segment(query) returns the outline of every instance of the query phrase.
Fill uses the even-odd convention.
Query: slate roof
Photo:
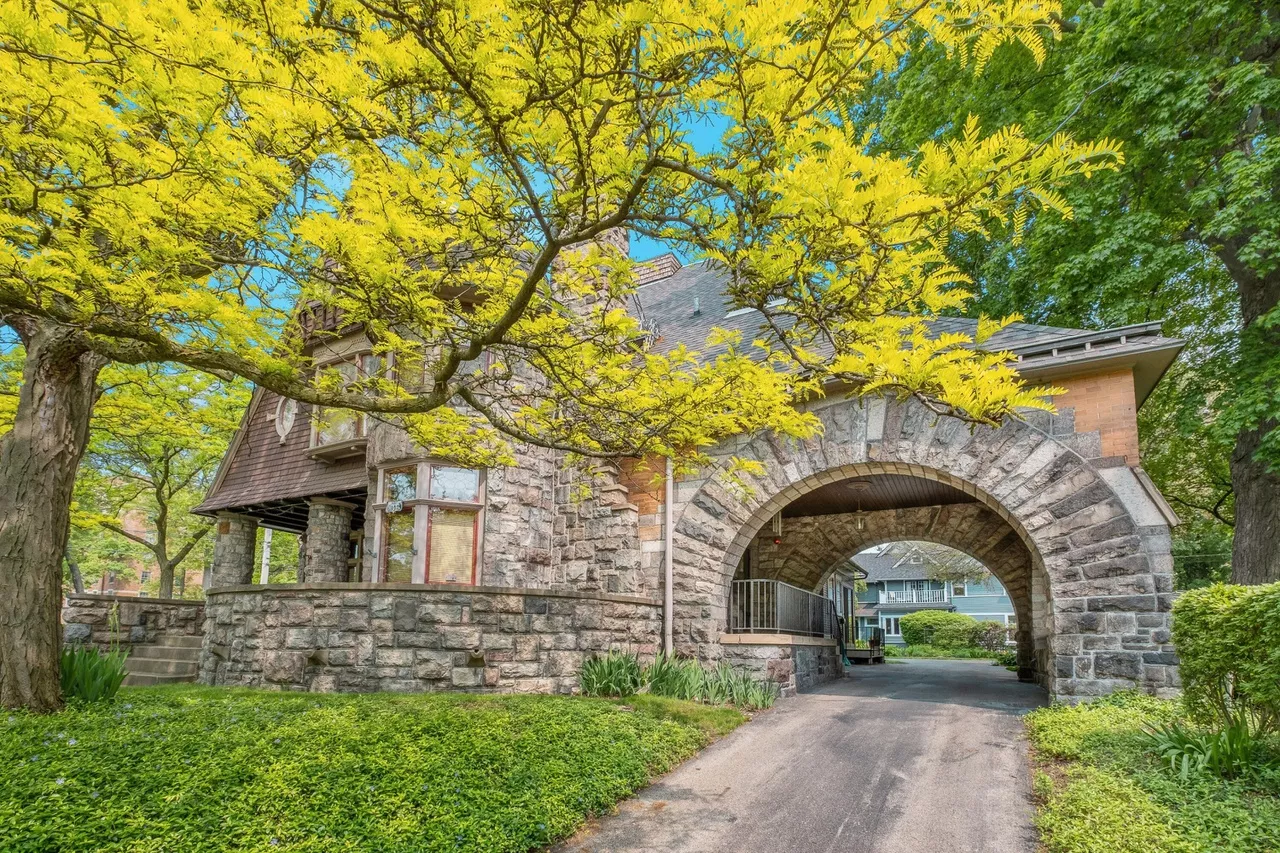
[[[910,542],[898,542],[877,550],[868,550],[853,556],[852,563],[867,574],[865,580],[869,583],[893,580],[922,580],[929,579],[929,556],[927,551],[923,552],[925,563],[912,563],[904,560],[914,548],[914,544]]]
[[[1068,372],[1086,362],[1113,360],[1133,366],[1139,405],[1146,397],[1182,347],[1182,341],[1162,336],[1159,323],[1148,323],[1097,331],[1015,322],[991,337],[984,345],[987,350],[1011,352],[1017,359],[1018,370],[1029,377],[1052,376]],[[724,348],[707,348],[704,342],[713,327],[741,331],[747,344],[762,331],[761,317],[755,310],[733,310],[724,294],[727,273],[704,260],[680,267],[667,277],[651,280],[639,287],[635,296],[636,308],[648,329],[657,335],[657,349],[665,352],[681,344],[713,356]],[[931,325],[937,332],[975,333],[978,322],[972,318],[936,318]]]

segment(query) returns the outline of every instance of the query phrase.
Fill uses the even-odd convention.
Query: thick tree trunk
[[[1280,425],[1274,418],[1262,423],[1258,429],[1242,431],[1238,436],[1231,460],[1231,472],[1235,503],[1235,521],[1231,581],[1244,584],[1259,584],[1280,581],[1280,476],[1280,470],[1257,458],[1257,451],[1264,434]],[[1258,328],[1257,322],[1280,304],[1280,272],[1261,274],[1241,257],[1249,235],[1243,234],[1223,242],[1217,252],[1237,285],[1241,309],[1242,337],[1240,358],[1243,382],[1252,381],[1250,365],[1272,358],[1280,349],[1280,332]]]
[[[96,377],[102,362],[82,347],[78,333],[43,322],[6,318],[22,336],[26,349],[23,381],[12,430],[0,442],[0,706],[46,712],[60,708],[60,619],[62,580],[61,564],[69,531],[69,517],[75,474],[88,440],[90,415],[96,395]]]
[[[1239,434],[1232,458],[1231,470],[1235,502],[1235,518],[1232,567],[1232,582],[1242,584],[1262,584],[1280,581],[1280,476],[1254,457],[1262,434],[1261,430],[1252,430]]]
[[[158,597],[163,598],[172,598],[174,589],[174,566],[171,564],[166,564],[161,566],[159,584]]]

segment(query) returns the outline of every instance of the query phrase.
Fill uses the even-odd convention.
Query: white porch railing
[[[950,602],[950,593],[948,589],[915,589],[880,591],[879,604],[934,604]]]

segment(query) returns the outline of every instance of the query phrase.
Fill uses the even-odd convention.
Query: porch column
[[[353,504],[322,498],[312,498],[309,502],[308,524],[305,539],[304,575],[306,583],[343,582],[347,580],[347,563],[350,546],[351,521],[354,508]]]
[[[233,513],[219,513],[217,517],[214,551],[210,575],[210,588],[253,583],[254,558],[258,525],[257,519]]]

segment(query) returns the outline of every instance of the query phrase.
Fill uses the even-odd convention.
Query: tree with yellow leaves
[[[1013,41],[1041,56],[1057,4],[1022,0],[807,0],[771,5],[738,0],[272,0],[247,5],[218,0],[3,0],[0,4],[0,319],[20,335],[27,356],[12,430],[0,443],[0,705],[57,708],[58,572],[76,463],[84,451],[99,372],[106,363],[171,363],[251,382],[304,402],[394,416],[428,452],[479,465],[504,462],[511,439],[590,456],[657,454],[691,466],[724,437],[766,430],[802,437],[816,428],[793,404],[834,379],[860,390],[915,395],[939,410],[989,424],[1041,401],[1042,391],[1024,388],[1002,354],[981,352],[981,340],[929,334],[929,318],[966,304],[965,279],[947,259],[948,240],[1038,205],[1065,210],[1054,187],[1118,160],[1110,145],[1027,137],[1016,127],[985,135],[974,125],[903,158],[871,154],[840,113],[865,85],[903,61],[909,40],[924,36],[979,71],[994,50]],[[759,309],[763,321],[754,339],[716,331],[706,350],[658,351],[628,308],[634,266],[607,238],[617,228],[665,240],[724,268],[733,306]],[[373,371],[356,381],[314,373],[294,323],[316,311],[363,327],[394,372]],[[694,145],[690,128],[706,122],[727,128],[709,152]]]

